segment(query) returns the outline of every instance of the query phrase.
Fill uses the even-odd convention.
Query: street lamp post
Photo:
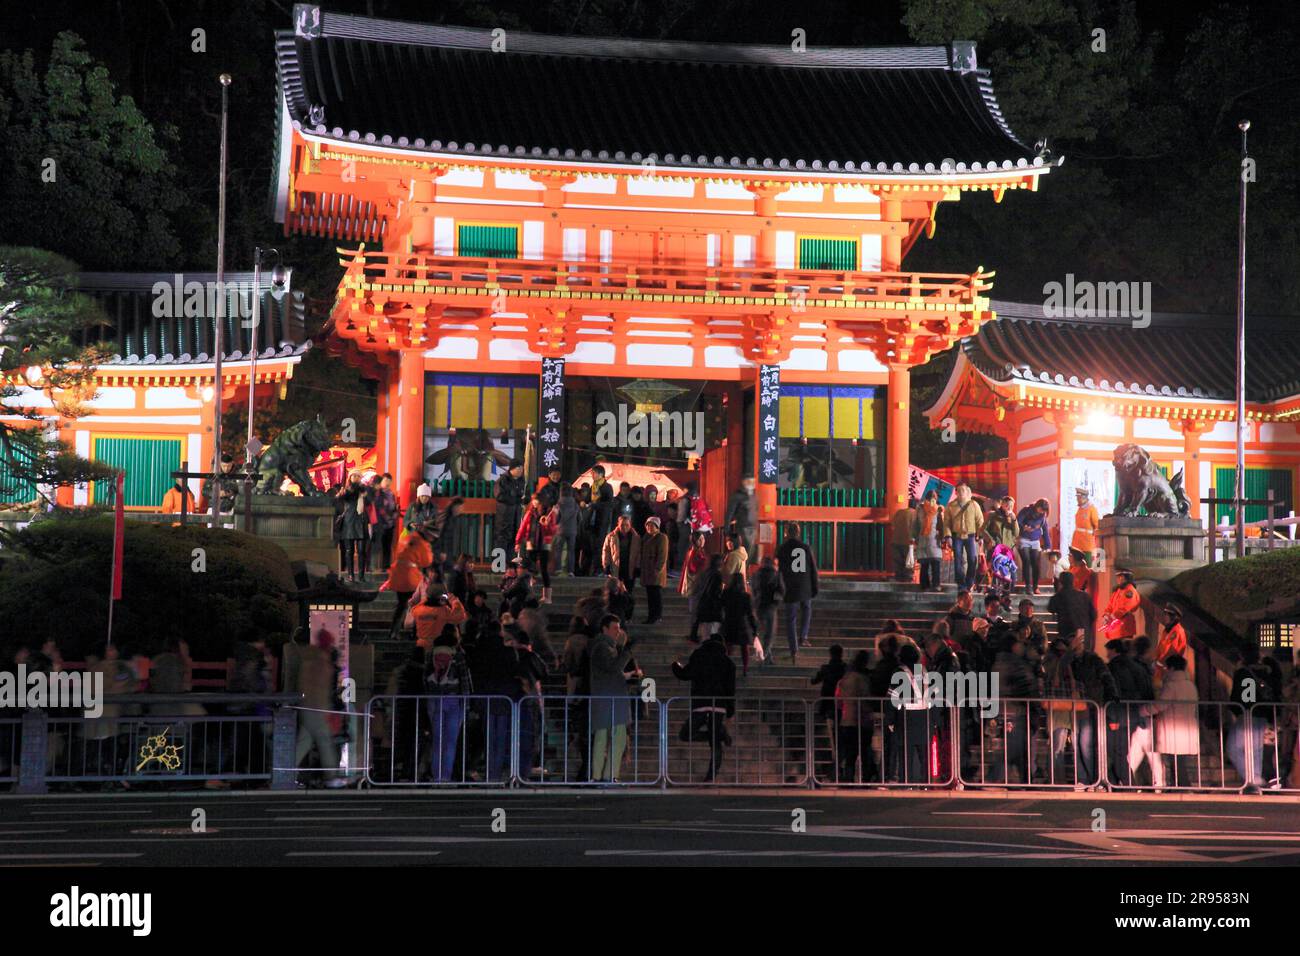
[[[1251,125],[1249,120],[1241,120],[1238,125],[1241,135],[1240,193],[1237,306],[1236,358],[1236,439],[1235,530],[1236,557],[1245,557],[1245,437],[1247,425],[1246,417],[1245,382],[1246,367],[1245,316],[1246,243],[1247,188],[1249,178],[1248,167],[1247,132]]]
[[[222,98],[220,136],[218,228],[216,284],[218,293],[214,319],[214,368],[215,372],[213,406],[213,448],[212,471],[214,475],[219,473],[221,461],[222,409],[223,320],[226,309],[226,294],[224,284],[224,253],[226,196],[228,101],[228,89],[231,82],[231,75],[223,72],[219,77]],[[220,527],[220,493],[214,493],[210,502],[212,528]],[[215,481],[210,486],[215,491],[219,488]]]

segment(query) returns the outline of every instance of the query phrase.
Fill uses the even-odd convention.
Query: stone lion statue
[[[258,479],[255,494],[278,494],[283,476],[287,476],[298,485],[303,495],[309,497],[322,495],[309,476],[308,468],[321,452],[331,447],[331,437],[322,417],[318,415],[315,420],[304,420],[284,429],[271,443],[257,460]]]
[[[1190,504],[1182,485],[1184,471],[1180,470],[1167,480],[1152,461],[1148,452],[1136,444],[1126,443],[1115,448],[1113,459],[1118,488],[1118,498],[1114,511],[1118,516],[1136,516],[1143,511],[1148,515],[1188,516]]]

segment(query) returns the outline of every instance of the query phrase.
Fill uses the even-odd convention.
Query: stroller
[[[1017,567],[1014,554],[1011,548],[1004,544],[997,544],[992,551],[989,560],[990,578],[989,593],[995,595],[1001,599],[1006,599],[1013,589],[1017,574]]]

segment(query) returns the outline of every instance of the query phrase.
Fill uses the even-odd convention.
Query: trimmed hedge
[[[171,635],[187,640],[194,660],[221,660],[231,655],[235,642],[261,636],[276,642],[285,640],[297,623],[297,606],[285,596],[295,589],[288,558],[280,546],[245,533],[190,525],[185,528],[127,520],[124,543],[123,596],[114,608],[113,639],[129,652],[156,654]],[[53,635],[67,659],[77,660],[106,637],[112,561],[113,517],[61,517],[37,521],[14,535],[0,567],[0,649],[8,655],[20,643],[36,644]],[[193,571],[195,548],[205,549],[206,571]]]
[[[1205,566],[1181,573],[1171,581],[1172,586],[1228,629],[1243,638],[1249,637],[1249,623],[1235,617],[1238,612],[1256,610],[1276,599],[1300,594],[1300,548],[1290,547]]]

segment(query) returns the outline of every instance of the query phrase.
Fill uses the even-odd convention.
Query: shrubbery
[[[1175,588],[1229,629],[1243,637],[1249,635],[1249,624],[1235,616],[1239,612],[1259,609],[1275,599],[1300,594],[1300,548],[1281,548],[1274,551],[1218,563],[1184,572],[1173,579],[1172,584]]]
[[[122,601],[115,603],[113,628],[114,640],[129,651],[156,654],[170,635],[188,640],[194,660],[221,660],[230,656],[234,642],[261,635],[274,642],[287,638],[297,621],[297,608],[285,595],[295,589],[287,555],[279,546],[245,533],[196,526],[176,527],[127,520],[124,546]],[[68,660],[83,660],[85,652],[106,637],[112,561],[113,517],[103,516],[41,519],[13,535],[0,566],[0,648],[7,655],[20,643],[37,643],[54,635]],[[193,571],[195,548],[205,549],[206,571]]]

